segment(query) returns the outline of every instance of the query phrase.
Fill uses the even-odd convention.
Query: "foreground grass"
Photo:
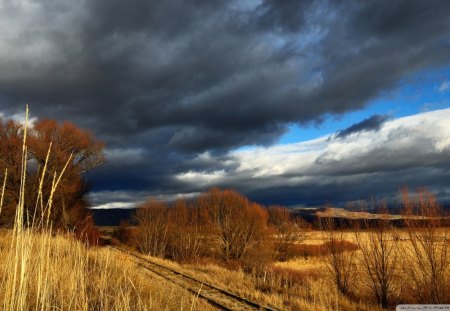
[[[22,232],[20,237],[13,237],[11,231],[0,231],[0,301],[3,310],[187,310],[207,310],[211,308],[202,301],[198,300],[186,291],[151,274],[147,273],[115,252],[105,248],[88,248],[70,236],[52,236],[48,234],[40,234],[27,231]]]
[[[123,255],[107,248],[87,248],[81,243],[69,235],[53,235],[25,230],[14,236],[12,231],[2,230],[0,235],[0,307],[5,310],[209,310],[213,309],[203,301],[197,299],[187,291],[137,266]],[[193,264],[179,264],[167,260],[151,258],[155,261],[265,305],[281,310],[381,310],[376,304],[363,296],[351,299],[340,294],[329,278],[322,258],[315,256],[310,257],[299,257],[283,263],[274,263],[262,273],[257,271],[245,272],[241,269],[229,270],[218,262],[204,260]],[[321,239],[320,232],[311,235],[306,243],[311,245]],[[353,288],[362,288],[363,284],[355,278]]]
[[[222,262],[212,259],[206,259],[190,264],[179,264],[161,259],[154,258],[152,259],[180,271],[232,292],[260,303],[281,310],[383,310],[374,299],[370,289],[371,284],[368,280],[362,264],[362,255],[360,250],[348,251],[356,257],[352,271],[350,293],[344,296],[338,290],[325,264],[326,257],[320,253],[307,256],[298,256],[288,261],[282,262],[269,263],[261,268],[256,267],[255,271],[245,271],[241,268],[230,269]],[[401,230],[394,231],[399,239],[391,240],[387,243],[394,243],[401,255],[400,259],[394,273],[392,293],[394,300],[387,310],[395,310],[395,305],[402,303],[415,303],[415,293],[411,287],[411,279],[407,274],[410,263],[403,260],[407,257],[411,259],[413,255],[410,249],[411,243],[407,238],[406,232]],[[303,245],[319,246],[325,242],[324,231],[310,231]],[[347,231],[343,235],[347,242],[355,244],[355,232]],[[450,286],[450,270],[447,269],[447,286]],[[367,232],[361,232],[363,242],[368,239]],[[437,231],[444,236],[448,228],[442,228]]]
[[[349,300],[338,292],[322,270],[310,269],[311,263],[300,259],[295,262],[289,262],[289,268],[276,270],[275,273],[268,273],[260,275],[253,273],[246,273],[241,270],[231,270],[214,263],[201,263],[180,265],[175,263],[171,263],[172,268],[205,281],[209,283],[255,301],[263,305],[270,306],[279,310],[362,310],[383,310],[370,303],[363,301],[357,302]],[[167,264],[167,261],[159,259],[160,263]],[[320,259],[313,262],[320,263]]]

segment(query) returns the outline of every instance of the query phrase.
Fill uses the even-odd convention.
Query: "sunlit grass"
[[[3,310],[159,310],[208,309],[204,302],[196,300],[189,292],[147,273],[125,258],[106,248],[88,248],[70,234],[56,233],[50,221],[53,205],[53,196],[71,158],[67,159],[66,165],[61,172],[47,172],[47,164],[50,153],[50,147],[40,179],[37,196],[36,209],[40,209],[40,217],[24,215],[24,203],[27,166],[27,128],[28,112],[27,108],[23,139],[21,184],[18,204],[16,208],[14,227],[10,230],[0,230],[0,304]],[[51,189],[48,201],[44,202],[42,192],[43,182],[45,174],[53,174]],[[0,213],[2,208],[7,171],[2,186],[0,202]]]

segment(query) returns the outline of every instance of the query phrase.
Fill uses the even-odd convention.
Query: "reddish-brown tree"
[[[25,200],[26,219],[42,219],[44,213],[50,217],[49,221],[56,227],[74,230],[84,221],[87,215],[85,207],[86,203],[84,199],[86,188],[82,174],[104,162],[103,144],[94,138],[89,131],[83,130],[68,122],[59,123],[53,120],[41,120],[28,129],[27,149],[28,161],[28,171]],[[15,121],[0,122],[0,173],[3,178],[4,168],[8,168],[8,176],[2,224],[12,225],[14,211],[17,205],[20,184],[21,166],[21,152],[23,137],[23,125]],[[53,209],[49,214],[45,207],[49,199],[55,176],[59,176],[64,169],[64,173],[57,188],[52,197]],[[42,175],[43,176],[42,193],[38,192]],[[47,162],[47,153],[49,157]]]
[[[15,208],[19,200],[21,172],[23,129],[23,125],[11,120],[4,122],[0,119],[0,175],[2,182],[4,179],[5,170],[8,169],[2,212],[0,215],[0,225],[11,225],[14,218]]]
[[[135,238],[138,249],[143,253],[154,256],[165,257],[167,253],[169,229],[168,220],[168,210],[166,204],[154,199],[150,199],[137,209],[133,217],[138,227],[138,231]]]
[[[263,238],[267,222],[267,211],[257,204],[251,203],[242,195],[232,190],[225,190],[213,189],[199,197],[199,205],[208,211],[211,224],[221,247],[222,258],[225,260],[239,260],[246,254],[248,250]]]
[[[47,165],[47,172],[45,180],[44,197],[49,195],[50,187],[54,173],[58,174],[62,171],[69,157],[72,157],[70,162],[64,173],[54,196],[54,206],[59,207],[51,213],[54,225],[61,227],[75,228],[84,217],[80,218],[77,209],[82,209],[86,204],[84,201],[84,195],[87,189],[83,179],[82,174],[100,165],[104,162],[103,143],[95,139],[91,132],[79,128],[69,122],[58,123],[54,120],[45,119],[34,124],[29,140],[29,153],[36,163],[36,171],[39,177],[45,164],[50,143],[51,144],[50,155]]]
[[[169,210],[169,256],[178,261],[184,261],[182,262],[197,260],[204,252],[202,233],[202,227],[201,210],[192,204],[189,204],[184,200],[179,199],[173,203]]]

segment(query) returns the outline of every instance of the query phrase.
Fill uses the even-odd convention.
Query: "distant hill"
[[[122,221],[130,221],[132,214],[135,210],[134,208],[126,209],[115,208],[117,209],[89,209],[93,215],[94,221],[97,226],[119,226]]]
[[[312,208],[296,208],[291,210],[292,214],[297,217],[300,217],[310,223],[314,226],[318,226],[318,220],[326,218],[332,218],[336,226],[344,228],[351,227],[356,223],[365,226],[377,225],[377,219],[387,219],[395,225],[400,227],[404,225],[403,218],[400,213],[402,213],[400,209],[395,210],[391,209],[389,210],[390,214],[382,214],[372,210],[364,211],[349,211],[343,208],[323,207],[316,207]],[[450,226],[450,217],[444,217],[444,226]],[[448,214],[449,209],[447,205],[443,207],[444,212]],[[416,216],[407,216],[411,218]]]
[[[376,213],[358,212],[351,212],[341,208],[313,207],[315,208],[298,208],[292,209],[293,214],[302,218],[311,223],[314,223],[319,217],[330,217],[344,219],[353,219],[357,218],[362,219],[372,219],[380,217],[380,215]],[[131,220],[132,213],[135,211],[135,208],[125,209],[116,208],[114,209],[91,209],[96,226],[119,226],[121,221],[127,221]],[[396,210],[390,209],[391,214],[389,218],[393,220],[399,221],[400,217],[400,211]],[[444,210],[448,213],[450,212],[450,206],[444,206]]]

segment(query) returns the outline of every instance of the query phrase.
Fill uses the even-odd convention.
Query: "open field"
[[[262,305],[281,310],[379,310],[375,306],[359,302],[354,302],[342,296],[335,290],[331,289],[332,285],[320,267],[314,266],[313,263],[321,263],[320,259],[311,258],[293,267],[291,262],[287,263],[289,268],[285,270],[284,263],[274,263],[274,270],[267,270],[265,275],[259,275],[255,273],[247,273],[241,269],[230,269],[217,262],[209,261],[187,264],[180,264],[155,257],[148,257],[152,261],[196,278],[240,296],[248,298]]]
[[[147,272],[125,257],[105,247],[88,248],[68,235],[51,237],[46,234],[24,232],[21,238],[22,248],[26,252],[17,254],[11,247],[12,235],[10,230],[2,230],[0,236],[0,246],[1,258],[6,258],[0,264],[0,271],[2,278],[1,288],[2,296],[0,302],[4,307],[31,309],[40,308],[44,309],[59,308],[66,310],[110,309],[115,310],[213,310],[214,308],[191,293],[152,273]],[[152,260],[231,292],[279,310],[381,310],[369,296],[367,284],[359,275],[362,271],[358,262],[361,258],[361,252],[356,250],[355,270],[351,290],[362,290],[357,297],[348,297],[341,294],[336,288],[331,279],[325,263],[326,256],[316,255],[300,256],[284,262],[274,262],[264,270],[248,272],[238,268],[225,267],[222,263],[212,260],[201,260],[195,263],[181,264],[154,257]],[[302,244],[311,246],[324,244],[327,232],[309,230]],[[390,241],[394,243],[408,244],[406,232],[400,232],[401,239]],[[398,266],[398,292],[402,292],[402,267]],[[344,231],[343,236],[350,241],[355,242],[355,232]],[[16,286],[11,282],[16,261],[20,263],[16,275]],[[362,232],[364,239],[368,239],[367,232]],[[440,229],[441,234],[445,234],[446,229]]]

